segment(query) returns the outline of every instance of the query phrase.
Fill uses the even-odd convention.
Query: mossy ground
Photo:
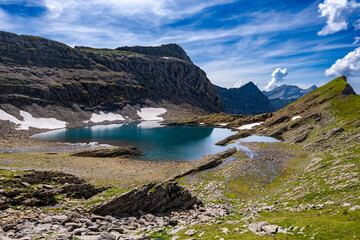
[[[132,188],[128,187],[111,187],[104,192],[93,197],[85,202],[85,206],[87,207],[91,207],[93,205],[97,204],[114,196],[119,195],[128,191]]]

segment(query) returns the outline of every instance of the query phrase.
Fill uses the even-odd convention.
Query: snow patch
[[[164,125],[161,125],[161,122],[155,121],[143,121],[137,125],[137,128],[146,129],[153,128],[157,128],[164,127]]]
[[[241,126],[236,129],[240,130],[247,130],[251,129],[255,126],[261,125],[263,122],[257,122],[259,123],[254,123]]]
[[[293,121],[297,119],[299,119],[303,116],[295,116],[292,118],[292,122]]]
[[[120,128],[121,127],[125,124],[109,124],[107,125],[98,125],[89,127],[91,131],[103,131],[112,130],[116,127]]]
[[[200,123],[198,124],[200,125],[204,125],[206,124],[202,122]]]
[[[227,123],[220,123],[216,125],[223,126],[227,126],[229,124]]]
[[[64,128],[66,127],[66,123],[65,121],[61,121],[54,118],[34,118],[30,113],[20,110],[20,114],[23,118],[23,120],[20,120],[2,110],[0,110],[0,120],[6,120],[16,124],[19,125],[16,129],[19,130],[27,130],[31,127],[39,129],[55,129]]]
[[[95,123],[98,123],[106,121],[112,121],[121,120],[125,120],[123,116],[122,115],[110,112],[108,113],[104,113],[103,111],[99,111],[99,114],[93,113],[92,113],[90,120],[86,121],[84,121],[84,123],[88,123],[89,121]]]
[[[149,121],[163,121],[163,118],[158,116],[165,113],[166,113],[167,110],[164,108],[152,108],[148,107],[150,108],[141,108],[141,110],[136,112],[142,118],[142,120]]]
[[[107,144],[101,144],[98,142],[81,143],[68,143],[64,142],[66,143],[59,142],[59,144],[62,144],[72,146],[80,146],[86,148],[91,148],[104,147],[108,148],[112,147],[116,147],[115,146]]]

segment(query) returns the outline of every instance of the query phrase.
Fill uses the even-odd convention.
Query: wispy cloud
[[[47,17],[51,19],[62,19],[66,16],[66,21],[72,21],[85,18],[101,17],[102,21],[107,18],[109,22],[113,16],[115,21],[121,18],[129,18],[136,19],[140,25],[142,20],[146,20],[147,23],[160,24],[167,20],[180,19],[184,17],[198,12],[209,7],[234,1],[235,0],[221,0],[199,1],[195,2],[188,0],[177,1],[175,0],[96,0],[44,0],[44,5],[48,10]]]
[[[9,31],[14,28],[13,22],[12,24],[11,21],[11,17],[5,12],[0,8],[0,25],[3,30],[8,31]]]
[[[355,37],[354,40],[353,44],[352,42],[353,45],[357,44],[360,40],[360,37]]]
[[[37,35],[63,42],[71,46],[79,45],[103,48],[113,48],[126,45],[157,45],[169,43],[178,43],[184,48],[196,64],[203,68],[212,82],[220,86],[231,87],[240,80],[258,82],[260,88],[265,88],[272,72],[279,66],[287,67],[291,74],[287,78],[287,83],[298,84],[305,87],[324,80],[324,70],[330,67],[337,59],[347,54],[356,45],[352,45],[355,35],[348,32],[318,37],[317,32],[323,27],[325,16],[328,21],[327,27],[343,18],[347,24],[346,15],[339,15],[328,7],[323,7],[324,19],[319,17],[318,7],[319,1],[309,2],[301,0],[280,2],[276,0],[262,1],[228,0],[106,0],[0,0],[0,4],[34,6],[44,9],[39,15],[27,17],[2,10],[0,5],[0,26],[2,30],[23,34]],[[335,0],[340,3],[345,0]],[[331,1],[325,0],[324,4]]]

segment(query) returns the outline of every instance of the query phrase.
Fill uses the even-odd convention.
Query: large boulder
[[[136,188],[128,192],[110,199],[95,206],[92,210],[93,213],[100,215],[125,216],[136,215],[140,212],[156,214],[159,213],[164,213],[176,209],[185,209],[193,207],[196,204],[201,204],[200,200],[196,196],[192,196],[190,192],[182,187],[173,182],[168,182],[157,184],[153,183]]]

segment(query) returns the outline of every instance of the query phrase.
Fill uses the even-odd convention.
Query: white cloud
[[[352,42],[353,45],[357,44],[360,40],[360,37],[355,37],[354,40],[353,44]]]
[[[238,88],[242,87],[245,83],[241,80],[238,81],[238,82],[234,84],[234,88]]]
[[[322,30],[318,32],[318,35],[323,36],[335,33],[342,30],[346,30],[348,27],[347,18],[354,8],[360,7],[360,4],[355,2],[354,0],[350,0],[348,3],[348,0],[326,0],[322,3],[320,3],[318,7],[322,17],[327,17],[327,24]]]
[[[358,19],[358,20],[354,22],[353,27],[354,25],[355,30],[359,30],[360,28],[360,19]]]
[[[325,71],[326,76],[338,76],[343,75],[350,76],[354,74],[360,70],[360,46],[353,51],[347,54],[344,58],[340,59],[337,60],[330,68]]]
[[[268,83],[268,74],[278,66],[285,66],[291,69],[291,75],[286,81],[290,83],[301,84],[308,79],[323,80],[324,68],[316,67],[325,64],[328,60],[322,56],[322,52],[332,49],[355,47],[350,43],[341,43],[333,36],[319,39],[309,38],[298,39],[290,34],[287,41],[281,41],[276,37],[280,33],[287,33],[298,30],[312,29],[318,25],[318,21],[314,21],[318,8],[319,1],[314,2],[302,10],[262,9],[258,11],[242,11],[231,13],[229,18],[242,20],[233,25],[221,25],[208,28],[199,27],[207,17],[212,17],[216,10],[212,9],[200,17],[191,15],[199,13],[212,6],[225,4],[236,0],[133,0],[0,0],[8,3],[21,2],[45,7],[46,13],[32,18],[24,18],[4,12],[13,26],[2,22],[0,8],[0,25],[3,29],[11,32],[41,36],[62,42],[71,46],[79,45],[103,48],[114,48],[126,45],[157,45],[169,43],[178,43],[185,49],[194,62],[204,70],[211,81],[220,86],[231,88],[239,80],[257,82],[262,90]],[[171,26],[181,18],[190,23],[183,26]],[[225,18],[217,16],[217,21],[227,23]],[[223,44],[230,42],[235,44]]]
[[[272,78],[271,79],[268,84],[265,88],[266,91],[269,91],[280,85],[283,81],[284,77],[286,77],[288,75],[287,68],[281,69],[282,68],[277,68],[271,75]]]

